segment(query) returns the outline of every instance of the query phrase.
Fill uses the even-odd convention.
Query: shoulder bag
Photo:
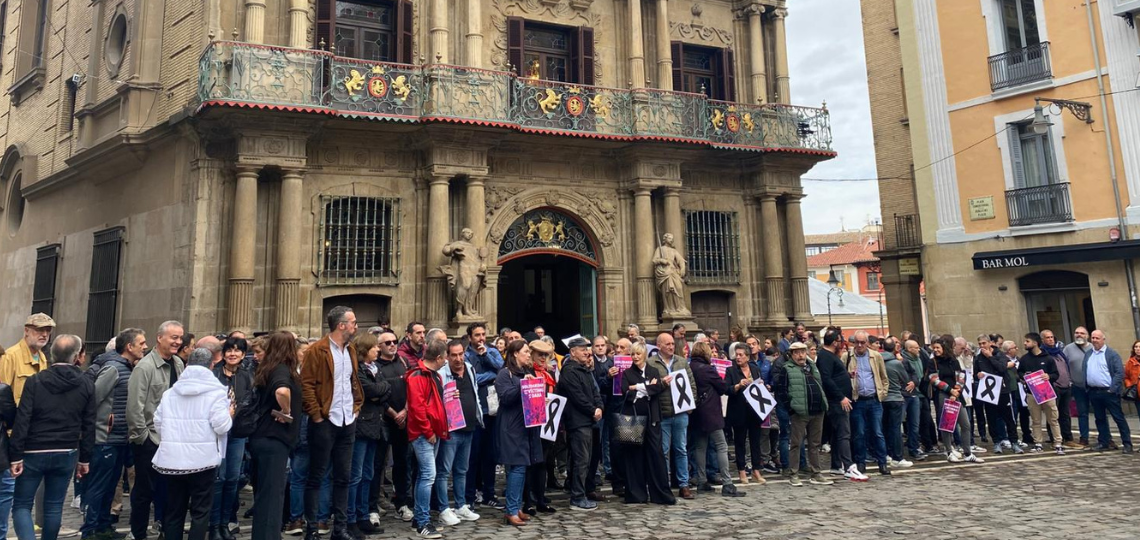
[[[618,443],[634,446],[639,446],[643,444],[648,417],[637,415],[627,415],[619,413],[614,415],[615,419],[614,437]],[[628,390],[624,401],[623,399],[623,405],[628,399]]]

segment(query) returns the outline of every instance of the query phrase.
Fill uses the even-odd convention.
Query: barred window
[[[686,223],[686,251],[689,265],[688,272],[688,282],[702,284],[734,284],[740,281],[740,244],[737,213],[733,212],[705,211],[686,211],[685,215]]]
[[[400,248],[399,199],[392,198],[346,197],[322,196],[323,210],[322,220],[318,229],[319,239],[319,267],[318,283],[323,285],[354,284],[398,284],[398,263]]]
[[[86,332],[85,336],[88,343],[88,350],[102,350],[105,345],[115,334],[117,326],[116,319],[119,287],[120,265],[124,228],[118,227],[94,233]]]
[[[60,253],[60,244],[52,244],[38,249],[33,288],[33,295],[31,313],[45,313],[49,316],[53,316],[57,277],[57,272]]]

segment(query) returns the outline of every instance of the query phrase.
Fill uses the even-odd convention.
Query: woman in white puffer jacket
[[[162,440],[152,461],[154,469],[166,478],[168,495],[165,515],[162,520],[165,539],[170,540],[182,540],[186,513],[189,509],[191,516],[190,540],[204,540],[207,536],[216,470],[224,456],[234,409],[226,389],[209,369],[213,354],[205,348],[198,348],[191,353],[187,361],[187,366],[173,386],[164,393],[154,415],[154,424]]]

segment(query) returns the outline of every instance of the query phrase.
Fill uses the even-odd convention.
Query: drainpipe
[[[1114,193],[1114,201],[1120,230],[1124,239],[1130,239],[1131,235],[1128,230],[1124,212],[1122,208],[1121,195],[1118,180],[1110,117],[1108,112],[1101,63],[1099,45],[1095,31],[1092,6],[1092,0],[1085,0],[1086,13],[1094,59],[1094,68],[1098,89],[1100,107],[1103,112],[1105,126],[1104,131],[1106,147],[1110,168],[1110,178]],[[1140,340],[1140,309],[1138,305],[1136,284],[1134,274],[1132,260],[1126,258],[1123,262],[1129,294],[1135,338]]]

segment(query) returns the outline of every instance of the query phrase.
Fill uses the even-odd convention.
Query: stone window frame
[[[402,220],[400,209],[401,199],[397,197],[381,197],[354,195],[323,195],[318,199],[320,220],[315,229],[316,282],[318,286],[373,285],[397,285],[400,280],[400,267]],[[373,209],[385,207],[385,212],[376,215],[387,222],[352,223],[341,225],[341,232],[354,234],[340,236],[340,242],[330,236],[332,226],[329,222],[328,210],[334,202],[351,200],[372,201]],[[372,268],[330,268],[332,261],[330,251],[344,252],[348,257],[358,256],[359,246],[348,245],[362,239],[366,245],[379,245],[388,242],[387,253],[375,253],[375,257],[387,259],[380,269]],[[368,237],[369,227],[387,229],[373,232],[373,236]],[[363,232],[363,239],[358,235]],[[387,234],[386,239],[380,236]],[[379,252],[382,248],[374,248]]]
[[[19,144],[13,144],[8,147],[0,161],[0,213],[5,214],[2,221],[7,227],[8,237],[14,237],[18,233],[23,219],[23,211],[21,210],[18,223],[12,226],[12,205],[25,200],[22,193],[23,189],[35,183],[38,176],[38,163],[37,156],[30,154]]]
[[[122,68],[125,63],[131,43],[131,19],[123,4],[119,4],[112,13],[103,38],[102,53],[108,79],[117,79]],[[123,21],[124,29],[122,35],[122,46],[119,52],[117,61],[111,61],[110,49],[113,45],[112,40],[116,24],[121,20]]]
[[[27,0],[22,3],[16,45],[15,67],[13,77],[15,82],[7,89],[12,98],[13,105],[17,105],[29,96],[43,89],[46,78],[46,59],[49,55],[50,19],[52,13],[51,0]]]

